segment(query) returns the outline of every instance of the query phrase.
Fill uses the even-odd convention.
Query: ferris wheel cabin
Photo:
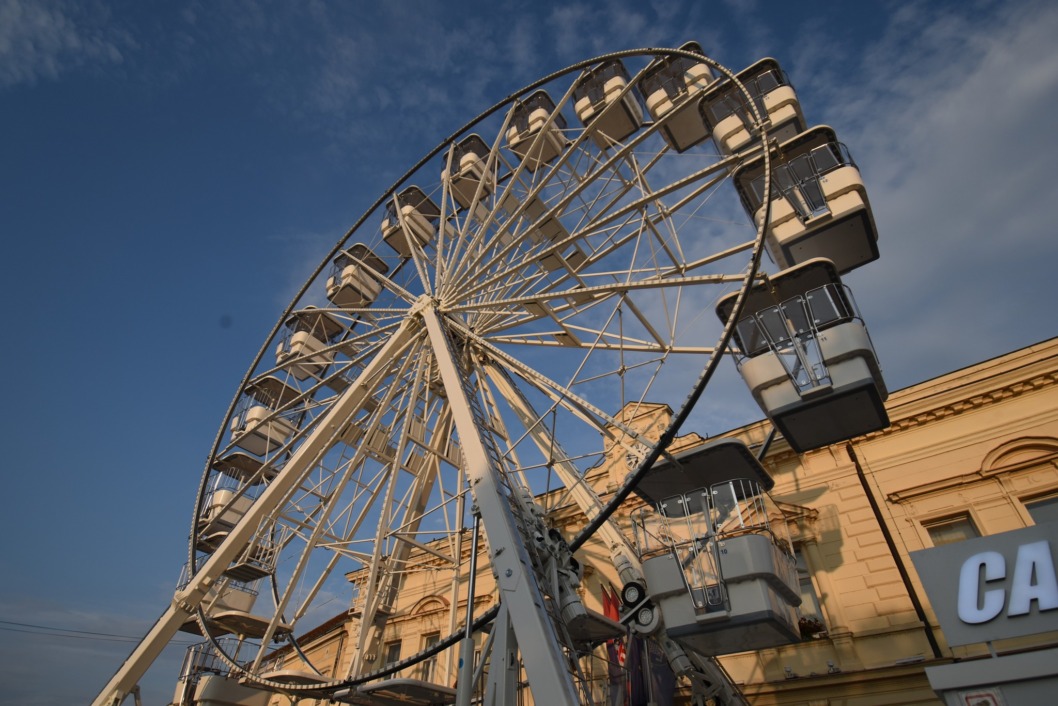
[[[763,156],[748,162],[734,173],[735,184],[745,209],[755,222],[762,217],[766,195],[771,194],[771,214],[766,234],[766,245],[770,256],[781,269],[819,257],[830,259],[842,274],[878,258],[877,233],[862,176],[844,145],[837,141],[834,131],[829,126],[816,126],[782,143],[772,161],[772,184],[765,187]]]
[[[256,484],[273,480],[278,471],[278,467],[273,464],[265,465],[263,461],[242,451],[235,450],[218,459],[212,466],[213,470],[232,478],[243,484]]]
[[[713,72],[707,64],[682,56],[673,56],[659,59],[645,71],[639,82],[639,87],[645,98],[647,110],[654,121],[662,124],[660,131],[670,146],[678,152],[682,152],[706,139],[710,135],[697,107],[697,99],[714,81]],[[702,54],[701,46],[691,41],[679,48],[686,51]]]
[[[847,287],[842,284],[834,263],[821,258],[787,269],[749,290],[741,318],[732,337],[738,347],[738,368],[756,401],[794,449],[799,453],[888,427],[889,421],[884,403],[888,395],[871,340]],[[728,320],[737,295],[728,295],[716,305],[721,321]]]
[[[308,305],[305,309],[295,311],[285,322],[286,332],[277,345],[275,353],[277,367],[287,364],[287,368],[299,380],[304,380],[321,375],[334,360],[334,351],[319,352],[339,338],[346,329],[340,322],[331,315]],[[357,273],[352,271],[347,278],[336,264],[335,269],[336,275],[328,279],[328,284],[355,281]],[[349,293],[334,292],[338,299],[346,299]],[[339,291],[343,286],[350,287],[349,283],[334,287]],[[356,263],[346,266],[356,268]]]
[[[300,397],[301,392],[272,374],[250,383],[244,391],[244,396],[232,418],[230,429],[232,442],[247,451],[261,457],[283,446],[297,430],[300,411],[280,411],[284,405]]]
[[[273,464],[265,464],[262,460],[242,451],[236,450],[215,461],[212,467],[215,476],[197,519],[197,550],[212,553],[227,536],[244,514],[253,500],[248,496],[237,494],[241,486],[255,486],[273,479],[278,471]]]
[[[210,552],[214,550],[242,518],[253,502],[253,498],[246,494],[240,494],[238,480],[224,474],[218,474],[214,480],[211,489],[205,497],[197,519],[199,550]]]
[[[227,676],[227,667],[218,657],[214,657],[209,665],[185,664],[172,703],[177,704],[191,703],[200,706],[230,706],[234,704],[241,706],[268,706],[272,693],[242,685]]]
[[[451,194],[462,208],[470,208],[473,203],[479,202],[491,193],[494,185],[494,179],[486,171],[486,161],[490,151],[488,146],[480,136],[472,134],[453,146],[451,163],[447,176]]]
[[[629,73],[621,61],[612,59],[586,72],[573,90],[574,110],[584,126],[591,130],[591,138],[599,148],[605,149],[627,138],[643,125],[643,113],[634,88],[629,88],[630,78]]]
[[[413,240],[418,247],[422,247],[436,238],[440,211],[438,207],[418,186],[411,186],[396,194],[387,206],[381,226],[383,240],[404,258],[411,258],[411,244]]]
[[[719,439],[656,464],[640,482],[635,491],[653,506],[652,510],[645,508],[633,514],[633,529],[646,583],[646,599],[631,607],[637,623],[649,630],[652,604],[659,610],[669,637],[703,654],[716,655],[778,646],[798,641],[796,608],[800,603],[795,563],[783,516],[765,492],[775,484],[758,460],[740,440]]]
[[[210,628],[215,627],[219,628],[218,632],[231,633],[230,629],[214,622],[211,616],[215,614],[227,615],[234,613],[249,615],[258,595],[256,588],[238,582],[230,581],[221,581],[211,587],[202,602],[201,606],[210,623]],[[202,636],[202,631],[197,621],[193,618],[186,621],[181,627],[181,631]],[[182,589],[187,583],[187,566],[185,565],[177,589]]]
[[[508,148],[520,157],[525,166],[530,172],[534,172],[557,157],[565,148],[567,141],[563,131],[567,126],[564,118],[547,92],[542,89],[530,95],[526,100],[515,105],[506,137]]]
[[[736,78],[744,85],[762,118],[770,123],[769,136],[783,142],[804,131],[807,126],[793,87],[775,59],[765,58],[737,74]],[[744,93],[731,81],[723,81],[706,92],[699,105],[702,118],[721,154],[730,155],[757,142],[759,137]]]
[[[365,307],[373,303],[383,289],[379,276],[385,275],[389,268],[371,249],[361,243],[356,243],[350,249],[341,251],[334,259],[331,274],[326,283],[326,294],[328,299],[338,307]],[[311,337],[318,346],[315,350],[324,347],[324,342],[329,341],[341,331],[333,332],[334,324],[341,326],[333,317],[328,317],[332,323],[318,323]],[[406,244],[398,224],[394,234],[394,240],[399,239]],[[327,361],[328,365],[333,359],[333,353],[329,353],[330,357]],[[320,334],[324,338],[317,337],[316,333]]]
[[[266,618],[252,612],[259,594],[258,581],[245,582],[225,577],[210,587],[200,606],[205,616],[210,631],[213,637],[229,634],[245,638],[260,639],[266,634],[270,621]],[[179,628],[182,632],[198,635],[202,635],[201,625],[192,617]],[[190,581],[190,573],[185,563],[177,587],[178,591],[186,587]],[[274,634],[276,638],[281,638],[290,632],[290,625],[280,622],[277,626]]]
[[[240,488],[238,480],[220,473],[213,481],[211,489],[204,499],[202,508],[197,518],[196,549],[207,554],[213,553],[241,520],[256,499],[256,492]],[[224,570],[224,575],[241,582],[249,582],[270,574],[274,571],[278,547],[270,532],[259,533],[259,536],[249,543],[236,560]]]

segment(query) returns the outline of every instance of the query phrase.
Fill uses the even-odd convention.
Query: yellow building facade
[[[891,424],[887,429],[803,454],[796,453],[779,438],[769,446],[763,463],[776,482],[770,494],[781,509],[796,557],[802,599],[799,643],[723,656],[719,661],[751,705],[856,706],[944,703],[927,676],[927,669],[1058,647],[1058,631],[976,644],[949,645],[934,605],[939,596],[928,595],[912,561],[912,553],[1058,520],[1058,339],[1052,339],[891,393],[886,405]],[[466,582],[453,591],[451,560],[422,547],[399,572],[402,580],[383,596],[369,593],[361,574],[349,574],[355,597],[351,607],[297,641],[316,663],[333,665],[331,676],[383,666],[410,657],[461,630],[467,611]],[[588,610],[605,614],[607,594],[622,588],[607,548],[594,538],[576,553],[584,570],[579,592]],[[395,675],[439,686],[433,694],[420,693],[409,704],[447,701],[457,678],[458,654],[455,646]],[[487,561],[488,547],[481,536],[473,615],[480,616],[495,605],[498,593]],[[623,450],[615,448],[589,478],[605,500],[628,471]],[[584,518],[571,502],[542,496],[551,524],[571,537]],[[659,406],[626,414],[626,420],[641,431],[657,434],[666,426],[671,411]],[[595,693],[604,694],[610,674],[603,647],[595,647],[594,656],[582,661],[585,678],[593,681]],[[280,680],[297,681],[299,657],[288,648],[277,651],[268,669]],[[203,703],[292,704],[287,696],[241,691]],[[757,450],[764,443],[771,425],[761,422],[729,432]],[[633,496],[614,519],[625,532],[631,532],[630,515],[645,504]],[[671,451],[695,448],[706,440],[691,431],[678,439]],[[373,625],[360,624],[367,600],[380,600]],[[468,560],[473,540],[467,531],[460,548]],[[478,632],[474,643],[479,655],[489,637]],[[401,699],[401,693],[381,691],[378,699]],[[688,698],[681,688],[676,700]],[[318,703],[310,698],[293,703]]]

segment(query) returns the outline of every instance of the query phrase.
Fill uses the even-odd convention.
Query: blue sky
[[[849,276],[892,390],[1058,334],[1053,267],[1058,258],[1055,112],[1058,108],[1058,9],[1047,2],[814,3],[720,2],[493,3],[192,1],[180,2],[0,0],[0,225],[6,252],[2,292],[11,309],[0,359],[7,374],[3,474],[9,503],[0,520],[0,689],[13,704],[81,703],[95,695],[133,645],[114,636],[141,635],[165,606],[184,561],[196,485],[218,427],[252,358],[284,307],[326,252],[401,173],[473,115],[543,74],[606,51],[698,41],[716,60],[737,71],[763,55],[777,57],[796,86],[810,121],[833,125],[864,172],[880,234],[881,260]],[[145,704],[167,702],[182,650],[172,646],[144,681]],[[28,625],[83,631],[59,634]]]

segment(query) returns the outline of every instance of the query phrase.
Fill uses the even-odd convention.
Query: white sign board
[[[945,636],[951,646],[964,645],[1058,630],[1058,522],[1044,524],[991,536],[977,538],[911,553],[911,558],[918,572]]]

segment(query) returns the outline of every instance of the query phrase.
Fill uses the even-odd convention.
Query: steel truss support
[[[482,520],[489,543],[491,563],[500,595],[500,600],[523,652],[533,657],[524,661],[535,702],[552,706],[578,706],[579,701],[566,653],[547,608],[546,599],[539,585],[534,565],[512,506],[517,500],[501,475],[499,454],[491,438],[482,432],[481,412],[467,375],[457,364],[451,340],[434,306],[430,305],[421,309],[443,383],[449,398],[462,449],[467,478]]]

